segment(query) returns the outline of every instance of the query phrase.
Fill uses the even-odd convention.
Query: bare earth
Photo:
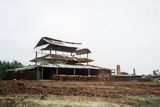
[[[106,81],[102,82],[91,81],[85,82],[87,81],[49,81],[45,80],[35,81],[19,80],[21,81],[14,80],[10,80],[12,81],[0,81],[0,107],[55,107],[138,107],[159,107],[160,101],[160,83],[150,82],[110,82]]]

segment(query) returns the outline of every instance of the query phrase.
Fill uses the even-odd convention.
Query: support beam
[[[56,71],[54,70],[53,69],[52,75],[52,79],[56,78],[55,77],[54,72]]]
[[[42,73],[41,71],[42,75],[41,79],[43,79],[43,66],[42,69]]]
[[[37,67],[37,80],[41,79],[40,78],[40,73],[38,65]]]
[[[88,52],[87,54],[87,60],[88,58]],[[87,64],[88,66],[88,61]]]
[[[90,76],[90,69],[88,69],[88,76]]]
[[[56,68],[56,74],[58,77],[58,68]]]

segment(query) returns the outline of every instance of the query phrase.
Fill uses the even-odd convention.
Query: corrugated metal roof
[[[35,48],[46,44],[49,44],[63,46],[69,46],[70,48],[71,44],[73,46],[74,45],[78,45],[82,43],[68,42],[59,40],[50,38],[48,37],[42,37],[35,47]]]
[[[76,65],[64,64],[50,64],[46,65],[39,65],[40,67],[44,67],[57,68],[71,68],[74,69],[72,68],[79,69],[102,69],[102,68],[94,66],[86,65],[74,64]]]
[[[50,64],[46,65],[39,65],[35,66],[31,65],[33,66],[28,66],[20,68],[18,68],[7,70],[8,71],[22,71],[36,69],[34,68],[40,67],[55,68],[62,68],[75,69],[73,68],[78,69],[96,69],[94,70],[102,69],[106,69],[108,68],[97,67],[99,66],[87,65],[77,64],[73,65],[67,64]]]
[[[9,71],[21,71],[30,70],[36,68],[38,66],[25,66],[27,67],[17,68],[6,70]]]

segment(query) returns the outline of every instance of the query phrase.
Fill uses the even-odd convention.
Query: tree
[[[7,70],[10,69],[18,68],[23,67],[23,64],[15,60],[15,61],[10,62],[8,61],[0,61],[0,79],[6,79],[7,74]]]
[[[12,68],[18,68],[23,67],[23,64],[15,60],[15,61],[12,62],[11,65]]]

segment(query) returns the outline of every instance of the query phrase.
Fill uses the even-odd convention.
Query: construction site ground
[[[160,107],[160,83],[156,82],[135,82],[137,81],[129,82],[115,82],[103,81],[99,82],[95,81],[59,81],[45,80],[41,80],[37,81],[37,80],[32,81],[24,80],[10,80],[8,81],[0,81],[0,107],[138,107]]]

